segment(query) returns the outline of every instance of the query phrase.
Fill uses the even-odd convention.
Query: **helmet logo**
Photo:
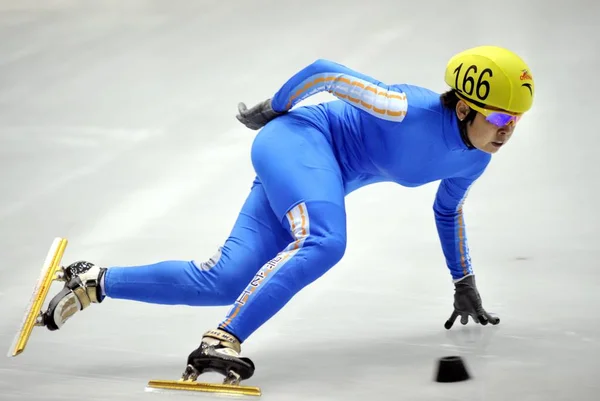
[[[531,75],[529,73],[527,69],[523,69],[525,70],[522,70],[522,74],[520,76],[520,80],[531,80],[533,79]]]
[[[520,78],[521,81],[526,80],[531,80],[533,79],[528,70],[527,69],[523,69]],[[533,91],[531,83],[525,83],[520,86],[522,86],[526,87],[530,92],[530,93],[533,97]]]

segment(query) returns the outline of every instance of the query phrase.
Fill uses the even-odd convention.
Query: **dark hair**
[[[456,109],[456,105],[460,99],[457,95],[455,90],[451,89],[441,94],[440,97],[443,106],[453,111],[457,110]],[[477,111],[471,108],[466,117],[461,121],[459,121],[459,126],[461,130],[466,129],[466,125],[473,122],[476,116]]]

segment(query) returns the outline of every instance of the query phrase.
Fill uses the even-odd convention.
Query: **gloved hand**
[[[471,275],[466,277],[455,283],[454,306],[454,310],[451,316],[446,322],[444,327],[449,330],[458,316],[461,316],[461,324],[466,325],[468,322],[468,317],[471,316],[475,323],[479,323],[483,325],[490,323],[494,325],[499,324],[500,320],[498,317],[494,317],[484,310],[479,292],[476,287],[475,276]]]
[[[242,102],[238,104],[238,114],[236,118],[247,127],[254,130],[257,130],[261,128],[273,119],[281,115],[285,114],[285,112],[280,113],[273,110],[272,105],[272,99],[268,99],[254,106],[251,109],[247,109],[246,105]]]

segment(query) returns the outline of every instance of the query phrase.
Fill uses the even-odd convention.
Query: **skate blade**
[[[226,395],[261,396],[261,389],[257,387],[211,383],[206,383],[189,380],[183,380],[150,380],[146,387],[148,390],[153,389],[202,392],[215,393]]]
[[[8,354],[8,357],[14,357],[20,354],[24,351],[34,327],[38,321],[43,304],[53,281],[58,279],[57,273],[60,269],[60,263],[68,242],[65,238],[55,238],[48,252],[38,280],[35,286],[20,328],[15,337]]]

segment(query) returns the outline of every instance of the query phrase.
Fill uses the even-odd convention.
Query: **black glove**
[[[238,114],[236,118],[247,127],[254,130],[257,130],[261,128],[273,119],[285,113],[285,112],[280,113],[273,110],[271,99],[267,99],[251,108],[252,109],[247,109],[246,105],[242,102],[238,104]]]
[[[446,322],[444,327],[449,330],[458,316],[461,316],[461,324],[466,325],[468,322],[468,317],[471,316],[475,323],[479,323],[483,325],[490,323],[494,325],[499,324],[500,320],[498,317],[494,317],[485,311],[482,305],[482,301],[476,286],[474,274],[466,277],[455,283],[454,306],[454,310],[451,316]]]

